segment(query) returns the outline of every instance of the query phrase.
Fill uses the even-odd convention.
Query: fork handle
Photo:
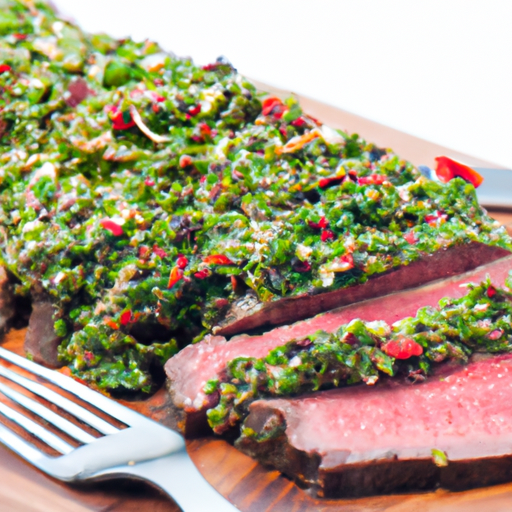
[[[238,512],[240,511],[219,493],[205,480],[191,460],[187,452],[183,449],[170,455],[149,461],[136,464],[132,466],[124,466],[122,471],[115,471],[116,474],[130,475],[153,483],[165,492],[179,505],[183,512],[203,512],[207,510],[218,512]]]

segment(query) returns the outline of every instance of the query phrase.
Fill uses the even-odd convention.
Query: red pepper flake
[[[26,40],[28,36],[27,34],[16,33],[12,35],[15,39],[19,41]]]
[[[276,97],[270,97],[265,99],[262,103],[262,115],[265,116],[271,115],[279,120],[281,118],[286,110],[286,107],[280,99]]]
[[[89,364],[94,358],[94,354],[92,352],[88,351],[84,351],[84,358]]]
[[[205,137],[212,137],[212,130],[210,126],[208,124],[204,123],[200,123],[198,126],[202,136]]]
[[[179,164],[180,168],[185,168],[191,165],[193,161],[191,156],[187,155],[182,155],[179,160]]]
[[[494,341],[500,339],[502,336],[504,332],[502,329],[497,329],[495,330],[494,330],[488,334],[488,338]]]
[[[111,119],[113,129],[118,130],[125,130],[130,128],[136,125],[136,124],[131,115],[130,111],[126,111],[122,112],[114,105],[107,105],[105,108],[105,112],[109,115],[110,121]]]
[[[155,185],[155,181],[152,178],[148,177],[147,177],[144,182],[145,185],[151,187],[153,187]]]
[[[139,258],[144,259],[145,259],[149,258],[151,251],[151,250],[148,246],[144,245],[143,245],[139,247]]]
[[[335,239],[335,235],[331,230],[325,229],[323,229],[321,235],[321,241],[324,242],[328,241],[329,240],[333,240]]]
[[[412,231],[410,231],[405,234],[404,233],[404,238],[408,243],[412,245],[417,243],[419,241],[416,236],[416,234]]]
[[[167,288],[170,289],[178,282],[182,279],[183,279],[183,274],[184,276],[183,270],[176,266],[171,271],[168,283]]]
[[[119,325],[110,317],[104,317],[104,321],[103,319],[104,324],[114,330],[118,330],[119,329]]]
[[[195,277],[202,280],[208,278],[211,274],[210,270],[208,269],[202,269],[194,274],[194,278]]]
[[[153,81],[154,85],[159,86],[163,86],[164,84],[164,80],[160,78],[155,78]]]
[[[100,223],[103,228],[109,231],[115,236],[119,236],[123,235],[124,232],[122,226],[121,226],[110,219],[107,218],[100,220]]]
[[[10,66],[6,64],[0,64],[0,74],[3,74],[4,72],[8,72],[12,70],[11,66]]]
[[[328,227],[329,225],[329,221],[324,217],[326,216],[322,216],[319,221],[320,222],[316,222],[308,221],[308,225],[312,228],[317,229],[324,229]]]
[[[384,353],[391,357],[398,359],[407,359],[413,356],[419,356],[423,354],[423,347],[413,340],[409,338],[402,338],[395,340],[391,340],[385,343],[381,348]]]
[[[206,182],[207,177],[204,175],[202,176],[201,177],[199,181],[201,182],[199,183],[202,183]]]
[[[198,104],[192,107],[189,107],[188,111],[191,116],[195,116],[199,114],[201,111],[201,104]]]
[[[357,178],[357,181],[359,185],[380,185],[384,183],[384,181],[388,178],[384,175],[376,174],[371,174],[371,175]]]
[[[293,266],[293,270],[299,273],[303,273],[308,272],[311,270],[311,265],[308,261],[304,261],[298,260]]]
[[[427,224],[432,227],[436,227],[438,225],[443,223],[447,221],[448,215],[440,211],[437,211],[433,214],[427,214],[424,219]]]
[[[302,117],[300,117],[290,122],[291,125],[297,127],[301,127],[305,125],[306,123],[305,119]]]
[[[184,256],[180,255],[177,260],[176,263],[177,267],[181,269],[185,269],[187,266],[189,262],[187,258]]]
[[[131,310],[127,310],[123,312],[120,317],[120,321],[121,325],[125,326],[126,325],[132,320],[132,312]]]
[[[220,254],[216,254],[214,255],[210,255],[203,258],[203,262],[209,265],[234,265],[234,264],[229,258],[224,255]]]
[[[336,177],[324,178],[320,179],[318,183],[318,186],[323,189],[335,184],[339,184],[344,178],[344,176],[334,176]]]
[[[163,258],[167,256],[167,253],[157,245],[155,244],[154,243],[153,249],[153,253],[160,257],[161,258]]]
[[[359,341],[357,337],[354,333],[350,332],[348,332],[344,334],[342,339],[344,343],[351,345],[356,345]]]
[[[494,297],[495,296],[497,292],[495,287],[493,286],[489,286],[486,291],[487,296],[490,298]]]
[[[476,171],[472,168],[448,157],[444,156],[436,157],[436,167],[435,172],[440,181],[445,183],[456,177],[460,177],[471,183],[476,189],[483,181],[483,177]]]

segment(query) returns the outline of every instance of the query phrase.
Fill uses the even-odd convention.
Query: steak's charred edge
[[[26,353],[28,354],[38,363],[54,367],[60,367],[64,365],[58,358],[58,354],[57,349],[63,339],[55,334],[53,316],[56,308],[49,298],[42,297],[35,299],[32,303],[32,312],[30,316],[29,323],[25,338],[24,347]]]
[[[13,290],[13,284],[8,273],[4,267],[0,266],[0,337],[4,335],[10,328],[14,320],[16,313],[15,302]]]
[[[281,434],[261,440],[246,436],[240,437],[235,444],[238,449],[264,464],[274,467],[304,487],[309,487],[316,496],[325,498],[358,497],[371,495],[434,489],[438,487],[457,491],[475,487],[494,485],[512,480],[512,454],[479,453],[474,457],[466,455],[454,460],[450,459],[447,466],[441,467],[436,466],[431,455],[431,448],[418,449],[415,454],[403,452],[399,448],[384,453],[370,452],[358,455],[356,462],[350,462],[346,459],[354,456],[348,452],[331,452],[320,454],[316,452],[306,452],[295,447],[286,434],[286,423],[282,412],[273,408],[271,401],[253,403],[244,426],[253,429],[257,434],[266,436],[265,425],[278,419],[282,425],[273,428]],[[510,445],[510,438],[503,443]]]
[[[214,333],[224,336],[230,336],[242,332],[246,332],[262,326],[271,326],[282,325],[314,316],[319,313],[342,306],[424,284],[437,279],[448,277],[468,271],[476,267],[510,255],[506,249],[477,242],[471,242],[467,244],[454,246],[426,255],[408,265],[403,265],[384,274],[371,276],[366,283],[325,293],[302,295],[265,303],[250,301],[243,299],[232,306],[225,319],[214,329]]]

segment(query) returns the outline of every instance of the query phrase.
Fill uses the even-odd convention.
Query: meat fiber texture
[[[327,497],[345,497],[442,487],[457,490],[512,480],[512,355],[508,354],[456,367],[444,367],[444,374],[431,377],[423,384],[413,384],[389,380],[373,387],[363,385],[321,392],[298,398],[255,401],[245,422],[245,434],[236,443],[238,448],[265,463],[270,464],[294,479],[312,487],[317,495]],[[453,372],[447,375],[448,368]]]
[[[174,426],[190,437],[202,433],[207,429],[206,410],[215,405],[216,395],[207,395],[202,391],[207,381],[214,378],[221,378],[227,362],[237,357],[263,357],[271,350],[293,339],[302,337],[320,330],[333,332],[356,317],[368,321],[383,320],[391,324],[405,317],[415,315],[418,309],[424,306],[436,306],[439,300],[446,296],[458,298],[468,292],[461,284],[469,282],[481,282],[488,274],[496,286],[502,286],[512,266],[512,257],[507,257],[469,272],[413,289],[400,292],[341,308],[319,315],[308,320],[277,328],[259,336],[242,335],[228,340],[219,336],[207,336],[202,342],[187,347],[167,362],[165,367],[173,410],[171,416],[175,418]]]

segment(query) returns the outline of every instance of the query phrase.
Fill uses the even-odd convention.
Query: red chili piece
[[[431,214],[427,214],[424,219],[427,224],[432,227],[435,227],[438,223],[442,223],[446,221],[448,217],[447,214],[444,213],[440,211],[436,211],[435,213]]]
[[[308,221],[308,225],[312,228],[317,229],[324,229],[328,227],[329,225],[329,221],[324,217],[326,216],[322,216],[319,221],[320,222],[316,222]]]
[[[185,269],[188,264],[188,259],[184,256],[179,256],[176,262],[176,265],[181,269]]]
[[[276,97],[270,97],[265,99],[262,103],[262,115],[266,116],[271,115],[276,118],[280,119],[286,110],[286,107],[280,99]]]
[[[333,240],[335,239],[335,235],[331,230],[325,229],[324,229],[321,234],[321,241],[324,242],[328,241],[329,240]]]
[[[180,168],[185,168],[191,165],[192,163],[192,157],[188,155],[182,155],[179,160],[179,164]]]
[[[88,351],[84,351],[84,358],[89,364],[94,358],[94,354],[92,352]]]
[[[334,176],[336,177],[327,178],[323,178],[319,180],[318,186],[323,189],[335,184],[339,184],[344,178],[345,177]]]
[[[410,231],[405,234],[404,233],[404,238],[408,243],[412,245],[417,243],[418,241],[418,240],[415,233],[412,231]]]
[[[151,250],[148,246],[143,245],[139,247],[139,258],[144,259],[148,258],[150,256]]]
[[[497,292],[495,288],[493,286],[489,286],[486,291],[487,296],[490,298],[494,297],[495,296]]]
[[[15,33],[17,34],[13,34],[13,37],[18,40],[20,41],[22,40],[26,40],[28,36],[25,34]]]
[[[110,219],[106,218],[101,220],[100,223],[103,228],[109,231],[115,236],[121,236],[124,232],[122,226],[121,226]]]
[[[167,287],[169,289],[170,289],[178,282],[183,278],[183,270],[176,266],[171,271],[169,281]]]
[[[208,124],[204,123],[201,123],[198,125],[202,136],[205,137],[212,137],[212,130]]]
[[[113,320],[109,317],[105,317],[103,321],[104,321],[104,323],[112,329],[117,330],[119,329],[119,325]]]
[[[229,258],[224,255],[218,254],[214,255],[210,255],[203,258],[203,262],[209,265],[234,265],[234,264]]]
[[[0,74],[3,74],[4,72],[8,72],[12,70],[11,66],[10,66],[6,64],[0,64]]]
[[[210,272],[208,269],[204,269],[195,273],[194,276],[195,277],[202,280],[203,279],[205,279],[210,276]]]
[[[407,359],[413,356],[420,356],[423,352],[423,347],[413,340],[409,338],[404,338],[396,340],[391,340],[384,344],[381,348],[384,353],[391,357],[398,359]]]
[[[471,183],[476,189],[483,181],[483,177],[476,171],[470,167],[445,156],[436,157],[436,169],[435,171],[438,178],[445,183],[458,176]]]
[[[132,317],[132,312],[131,310],[127,310],[123,312],[120,317],[120,322],[122,326],[126,325],[131,321]]]
[[[135,122],[132,118],[130,111],[121,112],[115,105],[110,105],[104,108],[107,113],[108,113],[111,120],[113,129],[118,130],[125,130],[135,126]]]
[[[290,124],[293,126],[297,127],[301,127],[305,125],[306,123],[305,119],[303,117],[299,117],[291,122]]]
[[[157,245],[155,244],[154,243],[153,249],[153,253],[160,257],[161,258],[163,258],[167,256],[167,253]]]
[[[201,104],[198,104],[192,107],[189,107],[188,111],[191,116],[195,116],[199,114],[201,111]]]
[[[357,180],[359,185],[380,185],[385,181],[387,177],[383,175],[375,174],[370,174],[372,175],[361,177],[360,176]]]

